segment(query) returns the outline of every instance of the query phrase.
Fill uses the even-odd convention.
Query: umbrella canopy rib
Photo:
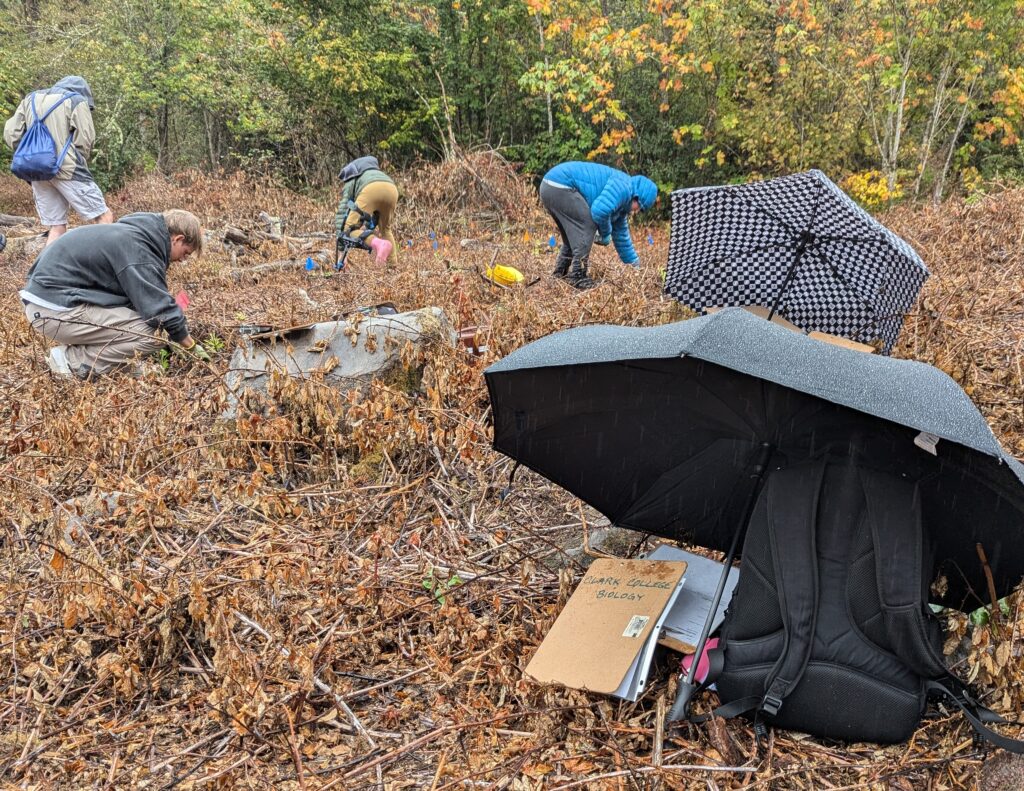
[[[764,245],[753,248],[747,248],[735,251],[716,260],[709,262],[708,267],[713,269],[732,264],[742,260],[743,257],[774,251],[796,251],[796,244],[788,241],[771,244]],[[688,282],[696,278],[700,278],[705,276],[705,272],[701,271],[695,271],[691,276]]]
[[[824,234],[816,234],[819,240],[831,242],[846,242],[854,244],[867,244],[884,240],[882,234],[877,234],[870,236],[863,237],[857,236],[840,235]]]
[[[822,264],[830,270],[837,281],[856,297],[861,304],[862,309],[873,315],[875,314],[874,307],[864,296],[841,272],[837,266],[823,255],[818,249],[813,249],[809,252]]]

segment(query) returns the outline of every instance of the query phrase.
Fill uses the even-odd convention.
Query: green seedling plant
[[[983,626],[989,624],[991,619],[991,607],[987,605],[970,612],[969,617],[972,624],[977,627]],[[1008,619],[1011,615],[1009,603],[1006,598],[998,599],[998,604],[1001,615],[1004,619]]]
[[[226,343],[222,338],[215,334],[211,333],[202,342],[204,348],[212,354],[222,352],[226,347]]]
[[[432,594],[439,605],[443,606],[446,602],[446,594],[464,583],[456,573],[445,579],[439,579],[435,577],[435,573],[432,568],[427,576],[423,579],[422,584],[425,589]]]

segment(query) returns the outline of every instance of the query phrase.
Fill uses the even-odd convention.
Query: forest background
[[[0,0],[0,114],[7,118],[24,95],[73,72],[87,77],[95,93],[97,141],[92,164],[101,185],[114,188],[132,173],[197,167],[266,173],[293,187],[315,190],[331,184],[343,162],[371,152],[399,169],[420,158],[440,159],[477,146],[494,147],[535,175],[564,159],[590,158],[652,176],[663,190],[821,168],[870,209],[901,198],[939,198],[953,190],[972,191],[987,180],[1024,178],[1024,2],[1006,0],[360,0]]]

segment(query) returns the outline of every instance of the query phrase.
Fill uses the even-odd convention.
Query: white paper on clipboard
[[[685,584],[669,610],[662,626],[662,633],[659,642],[684,653],[692,653],[698,641],[723,569],[723,564],[705,557],[668,545],[660,545],[646,557],[652,560],[681,560],[687,563]],[[739,578],[739,568],[733,567],[730,572],[712,626],[712,631],[720,625]]]

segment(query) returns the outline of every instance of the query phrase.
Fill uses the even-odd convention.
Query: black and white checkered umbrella
[[[930,272],[912,247],[868,214],[819,170],[742,185],[677,190],[672,195],[672,224],[665,292],[702,314],[708,307],[761,305],[772,309],[806,331],[821,331],[868,343],[880,339],[884,353],[889,353],[899,334],[906,311],[911,307]]]

